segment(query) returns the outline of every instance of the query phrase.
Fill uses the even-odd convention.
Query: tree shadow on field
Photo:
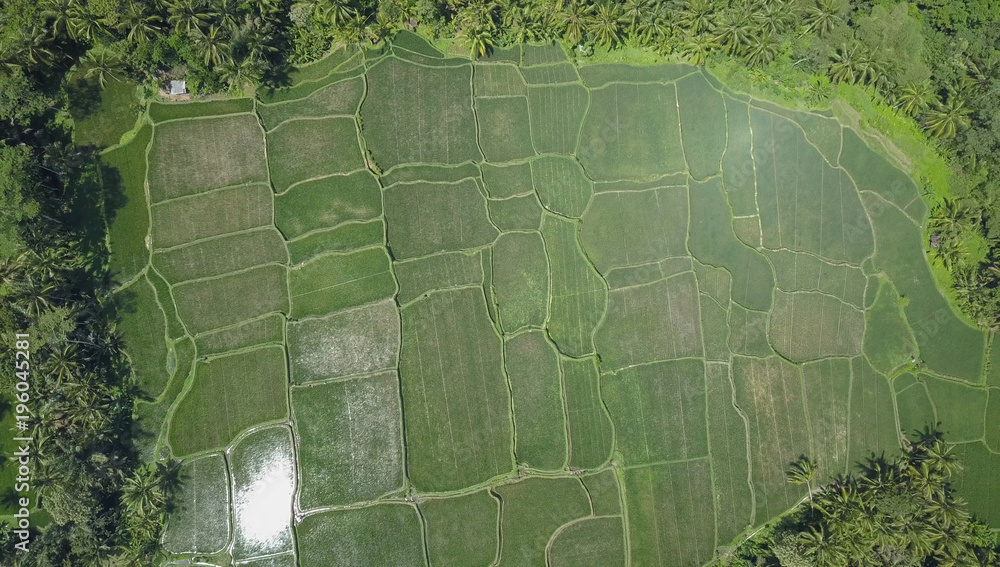
[[[88,117],[97,111],[101,104],[102,100],[101,89],[94,81],[78,77],[67,82],[65,88],[69,104],[70,113],[77,121]]]

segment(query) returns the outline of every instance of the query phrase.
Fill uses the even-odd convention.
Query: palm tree
[[[337,26],[351,17],[352,13],[349,0],[317,0],[315,4],[315,13],[323,20],[335,26]]]
[[[650,0],[625,0],[622,12],[622,20],[627,26],[627,32],[630,37],[636,39],[645,36],[644,29],[645,23],[652,19],[651,4]]]
[[[843,18],[840,16],[841,6],[840,0],[817,0],[815,5],[807,9],[803,20],[808,31],[816,33],[821,38],[832,32],[836,25],[843,22]]]
[[[959,130],[967,128],[970,123],[968,116],[972,111],[965,107],[965,100],[953,95],[948,98],[947,102],[927,111],[925,115],[925,130],[935,137],[946,139],[953,138]]]
[[[20,41],[21,48],[20,53],[24,60],[31,64],[46,66],[51,65],[54,61],[55,57],[55,53],[51,47],[51,38],[45,29],[40,26],[34,26],[24,32]]]
[[[88,42],[93,42],[107,34],[107,30],[102,19],[85,9],[81,9],[74,12],[69,24],[71,34],[74,38],[84,40]]]
[[[798,11],[797,4],[790,0],[772,0],[766,2],[750,16],[753,22],[758,28],[758,32],[769,33],[775,36],[781,36],[794,27],[798,20]]]
[[[845,43],[838,48],[836,52],[831,55],[832,63],[829,69],[830,78],[837,82],[842,82],[855,83],[859,82],[866,72],[860,63],[859,44],[855,43],[849,47]]]
[[[458,31],[456,35],[465,39],[470,44],[470,53],[472,57],[483,56],[491,49],[494,41],[493,36],[496,30],[493,14],[494,5],[481,0],[477,0],[460,9],[456,15],[456,27]]]
[[[590,30],[598,43],[607,47],[612,47],[620,41],[620,26],[622,18],[622,9],[621,4],[613,1],[604,1],[597,5],[596,10],[590,20],[589,25]]]
[[[581,43],[586,30],[588,21],[593,13],[593,6],[588,3],[584,0],[570,0],[563,10],[561,16],[561,20],[564,27],[564,40],[574,46]]]
[[[83,60],[84,65],[86,69],[85,77],[89,78],[95,76],[97,77],[101,88],[105,88],[108,80],[120,80],[122,77],[122,65],[121,58],[109,48],[103,46],[89,50]]]
[[[798,485],[806,484],[811,504],[813,501],[812,496],[811,483],[815,476],[817,471],[815,463],[806,455],[800,455],[796,460],[789,464],[789,468],[786,472],[786,480],[790,483]]]
[[[136,45],[148,43],[156,33],[160,31],[160,25],[161,19],[159,15],[146,12],[143,4],[136,2],[131,2],[123,17],[120,20],[118,28],[121,32],[126,33],[126,38],[129,43]]]
[[[144,516],[162,511],[166,503],[166,497],[162,485],[161,473],[155,465],[149,464],[138,469],[130,476],[124,480],[121,499],[125,509],[129,513]]]
[[[192,36],[205,30],[210,24],[212,19],[217,15],[202,0],[175,0],[168,4],[168,23],[174,26],[175,31]]]
[[[745,53],[755,31],[751,23],[749,14],[744,10],[739,9],[735,10],[727,10],[723,15],[720,23],[716,26],[714,31],[715,39],[731,55],[741,55]]]
[[[752,38],[747,52],[745,58],[748,64],[753,67],[761,67],[768,64],[776,58],[779,48],[779,43],[776,37],[770,33],[763,34],[755,34]]]
[[[689,34],[698,35],[713,30],[714,7],[711,0],[687,0],[685,7],[681,9],[681,22],[688,30]]]
[[[923,112],[930,104],[937,102],[937,96],[929,80],[918,83],[911,82],[906,85],[898,98],[895,106],[911,116],[916,116]]]
[[[80,8],[78,0],[47,0],[42,5],[42,16],[51,21],[51,29],[52,35],[56,38],[67,35],[72,35],[72,29],[70,24],[75,14]]]
[[[714,39],[708,34],[702,34],[698,35],[689,35],[681,45],[681,54],[688,59],[690,63],[696,66],[704,65],[708,56],[717,45]]]
[[[207,32],[199,32],[196,36],[196,43],[202,54],[202,58],[206,66],[216,67],[220,66],[229,60],[231,50],[228,39],[222,35],[220,27],[214,24],[208,27]]]

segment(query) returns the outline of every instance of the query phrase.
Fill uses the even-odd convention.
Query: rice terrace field
[[[341,50],[293,75],[293,86],[249,99],[151,105],[148,126],[106,158],[120,166],[130,199],[111,227],[111,245],[126,313],[121,329],[144,399],[136,406],[147,458],[180,458],[185,485],[163,540],[174,564],[271,566],[410,565],[687,566],[709,564],[726,548],[806,497],[806,487],[786,483],[784,469],[800,453],[813,457],[824,482],[873,451],[897,452],[904,434],[938,421],[967,464],[959,489],[983,518],[1000,524],[1000,362],[992,363],[988,336],[959,319],[936,287],[921,242],[926,209],[914,182],[829,114],[791,111],[730,91],[702,69],[680,65],[572,64],[559,46],[524,46],[477,61],[445,55],[410,33],[382,50]]]

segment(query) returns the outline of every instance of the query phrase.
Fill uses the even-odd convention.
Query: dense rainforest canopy
[[[40,468],[34,481],[52,520],[28,561],[35,565],[94,564],[99,560],[146,561],[156,548],[172,486],[171,468],[141,464],[132,445],[133,384],[116,335],[104,218],[116,208],[115,196],[103,191],[113,173],[98,166],[94,148],[74,146],[68,112],[70,82],[83,77],[101,86],[123,77],[154,86],[170,78],[185,78],[195,93],[252,93],[258,85],[283,86],[290,66],[319,59],[337,43],[374,44],[407,27],[433,37],[460,39],[474,56],[485,56],[495,47],[523,41],[558,41],[584,58],[635,47],[701,64],[746,68],[758,82],[779,84],[811,105],[822,105],[837,94],[837,85],[857,85],[888,115],[917,126],[948,162],[950,179],[944,190],[923,178],[933,208],[927,226],[934,241],[933,257],[953,283],[960,306],[982,327],[1000,326],[1000,214],[996,213],[1000,186],[1000,2],[931,0],[913,3],[823,0],[636,0],[601,2],[550,0],[449,1],[419,0],[171,0],[6,0],[0,7],[0,328],[4,336],[26,330],[32,334],[38,408],[33,431]],[[867,463],[861,475],[836,482],[821,495],[854,494],[849,514],[870,519],[869,482],[890,473],[868,474],[876,465],[896,476],[884,484],[905,495],[913,466],[942,470],[921,503],[900,495],[898,506],[928,506],[944,517],[923,553],[932,564],[946,564],[953,550],[980,556],[981,544],[952,547],[955,530],[982,535],[982,527],[964,518],[948,489],[948,460],[925,458],[935,446],[920,442],[901,461]],[[790,537],[776,527],[773,542],[740,554],[768,561],[790,554],[831,554],[832,562],[780,564],[836,564],[880,536],[896,550],[899,533],[870,532],[849,538],[818,500],[782,524],[806,535]],[[0,354],[7,362],[12,356],[6,344]]]

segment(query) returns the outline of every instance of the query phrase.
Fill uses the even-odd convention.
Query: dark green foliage
[[[858,470],[845,476],[839,475],[827,485],[813,488],[808,502],[802,503],[774,524],[765,528],[739,546],[728,565],[811,565],[816,567],[855,565],[995,565],[1000,557],[1000,547],[987,526],[970,514],[967,503],[955,495],[953,483],[963,467],[958,454],[946,445],[940,432],[926,428],[913,439],[898,456],[872,455],[857,463]],[[788,470],[789,482],[805,482],[811,477],[801,463],[811,464],[807,458],[802,458]]]

